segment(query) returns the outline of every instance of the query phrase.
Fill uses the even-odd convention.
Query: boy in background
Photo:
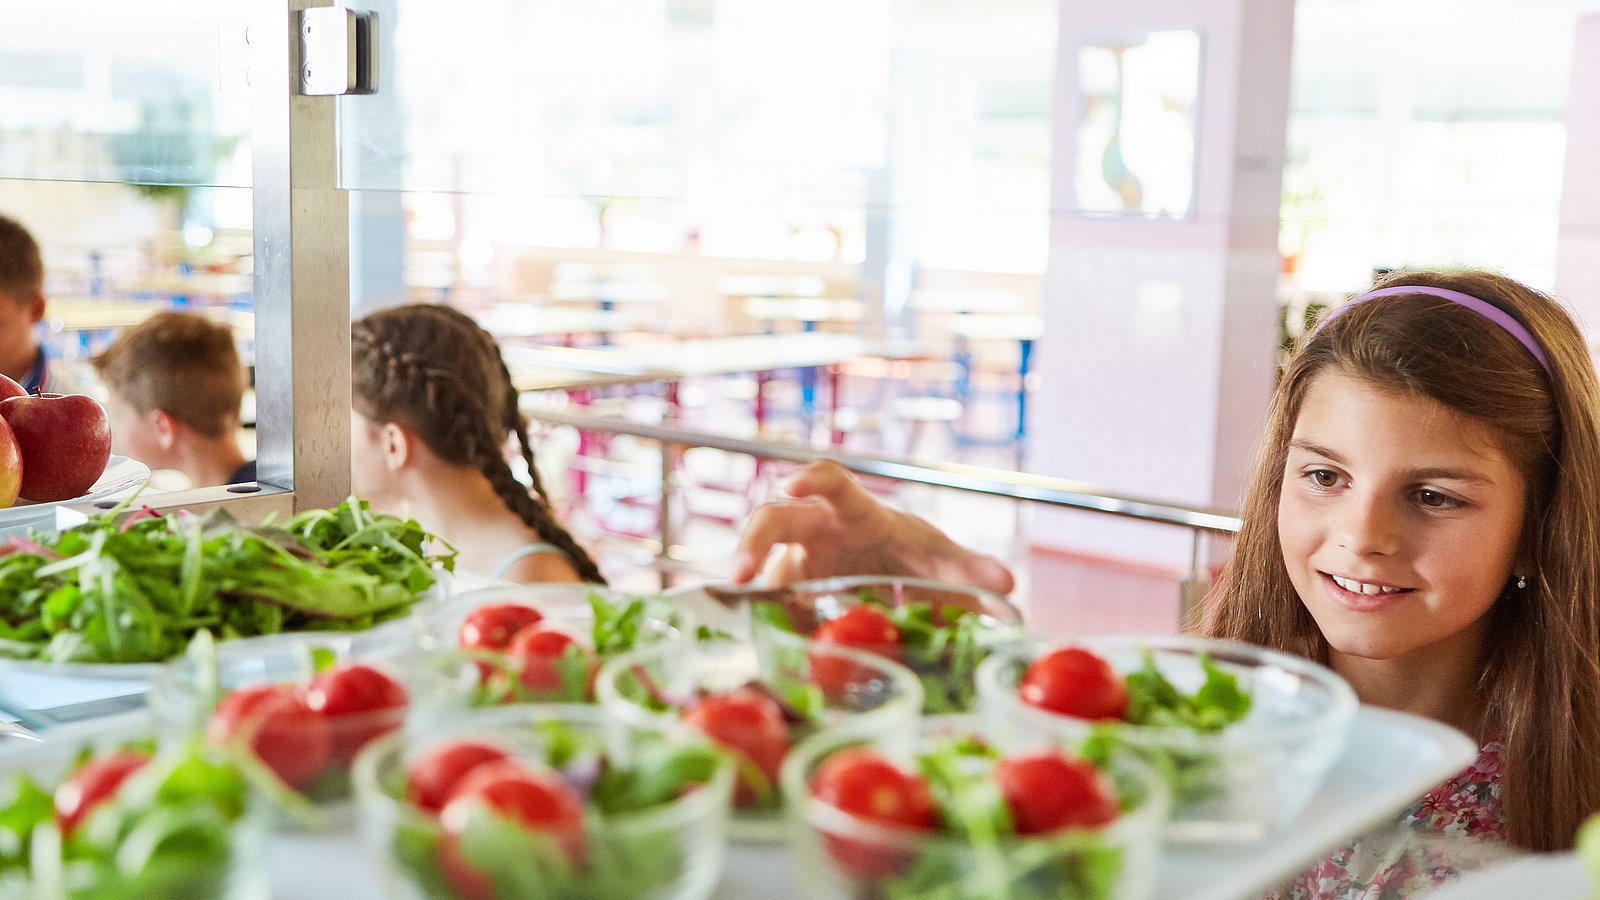
[[[230,327],[196,314],[167,311],[123,332],[106,351],[90,360],[109,392],[107,408],[115,449],[156,469],[177,469],[196,487],[255,482],[255,463],[246,459],[239,446],[240,409],[245,386],[245,376]]]
[[[58,361],[48,359],[37,339],[35,328],[45,314],[44,269],[39,245],[27,229],[14,219],[0,215],[0,372],[18,382],[30,393],[50,392],[63,394],[78,393],[78,387]]]

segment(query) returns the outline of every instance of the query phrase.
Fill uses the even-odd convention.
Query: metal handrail
[[[1052,505],[1187,528],[1197,532],[1236,534],[1240,528],[1240,518],[1225,510],[1188,507],[1168,502],[1114,495],[1085,482],[957,463],[919,463],[876,457],[848,455],[798,445],[760,442],[666,425],[647,424],[610,416],[534,408],[524,410],[529,417],[539,421],[591,431],[625,435],[684,448],[711,448],[758,458],[803,463],[827,458],[856,473]]]

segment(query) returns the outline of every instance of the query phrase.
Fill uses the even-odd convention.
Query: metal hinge
[[[300,11],[300,94],[319,96],[376,93],[378,85],[378,69],[376,53],[377,13],[370,11],[361,11],[338,7],[313,7]]]

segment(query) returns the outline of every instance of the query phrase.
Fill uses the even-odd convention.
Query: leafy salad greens
[[[1186,728],[1202,734],[1215,734],[1246,717],[1251,707],[1251,697],[1240,688],[1236,676],[1218,667],[1205,652],[1197,656],[1206,679],[1192,695],[1181,692],[1159,669],[1150,650],[1146,650],[1142,667],[1124,677],[1129,696],[1127,723],[1138,726]],[[1084,756],[1099,765],[1105,765],[1115,753],[1126,748],[1137,753],[1166,779],[1173,793],[1174,805],[1183,806],[1203,801],[1222,789],[1216,781],[1223,762],[1210,752],[1157,748],[1145,743],[1132,744],[1124,734],[1123,724],[1098,724],[1080,750]]]
[[[449,856],[463,860],[487,878],[496,896],[549,898],[553,900],[622,900],[676,895],[673,889],[686,875],[699,842],[713,838],[703,832],[704,823],[679,820],[651,828],[640,827],[640,817],[711,787],[728,763],[727,757],[708,742],[676,744],[644,738],[631,749],[631,765],[617,766],[606,754],[598,736],[558,721],[535,723],[543,762],[579,790],[585,801],[586,852],[581,862],[570,858],[550,835],[529,830],[513,819],[484,807],[473,807],[459,835],[445,836],[436,822],[419,814],[400,818],[392,843],[396,858],[427,898],[457,898],[442,860],[443,845],[453,841]],[[393,771],[383,789],[398,801],[405,797],[404,772]],[[709,798],[724,806],[727,798]]]
[[[936,897],[958,900],[1003,897],[1013,900],[1042,900],[1064,897],[1098,900],[1113,897],[1123,869],[1122,852],[1098,833],[1083,831],[1019,838],[1005,799],[992,773],[1001,756],[992,746],[970,735],[946,739],[916,757],[917,768],[928,782],[938,808],[943,831],[957,841],[929,841],[899,873],[872,883],[870,896],[884,900],[907,900]]]
[[[238,770],[196,740],[155,758],[132,776],[70,834],[62,835],[52,794],[29,776],[17,774],[8,803],[0,809],[0,898],[65,898],[180,897],[195,900],[227,897],[230,884],[238,880],[232,870],[250,853],[239,846],[247,799],[246,785]]]
[[[918,676],[924,688],[923,714],[938,714],[970,711],[977,698],[973,677],[978,666],[997,645],[1020,638],[1020,631],[997,625],[977,613],[948,605],[939,607],[924,601],[915,601],[896,607],[884,603],[870,590],[861,590],[857,602],[875,607],[885,615],[898,631],[899,643],[894,656]],[[779,603],[763,601],[753,604],[752,615],[757,623],[793,634],[800,632],[787,609]]]
[[[359,630],[401,615],[435,583],[434,565],[453,568],[454,553],[434,554],[429,547],[431,537],[416,522],[370,511],[365,502],[352,498],[334,509],[305,511],[278,525],[246,526],[222,510],[199,516],[182,511],[162,517],[147,509],[119,522],[120,508],[58,535],[14,538],[0,546],[0,656],[56,662],[130,663],[162,661],[178,654],[196,632],[207,629],[222,639],[310,630]]]

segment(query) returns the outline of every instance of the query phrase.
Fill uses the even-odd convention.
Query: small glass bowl
[[[416,900],[455,897],[442,873],[437,850],[445,834],[437,818],[418,809],[405,799],[406,766],[429,749],[451,740],[473,738],[508,748],[515,758],[531,759],[535,768],[544,768],[548,733],[540,730],[541,723],[562,723],[601,743],[609,762],[628,765],[645,741],[683,742],[704,740],[682,728],[665,728],[646,735],[624,736],[605,726],[600,708],[591,704],[529,704],[478,710],[428,734],[391,734],[373,742],[357,759],[353,779],[358,805],[358,826],[366,845],[380,858],[388,896]],[[605,817],[586,804],[584,830],[588,866],[604,865],[608,900],[702,900],[711,894],[720,878],[726,844],[733,773],[732,759],[726,758],[708,783],[656,808]],[[568,871],[553,877],[538,896],[559,900],[594,897],[592,885],[572,895],[560,888],[576,877]],[[529,877],[543,880],[540,867],[571,864],[533,853],[522,864]],[[587,771],[567,776],[582,784],[593,775]],[[575,766],[599,765],[592,759]]]
[[[754,615],[751,631],[756,647],[764,655],[792,655],[812,648],[811,636],[823,622],[836,618],[868,599],[897,610],[918,603],[930,606],[936,623],[943,624],[953,613],[970,612],[977,616],[970,642],[907,648],[899,644],[879,647],[859,647],[902,662],[923,681],[925,715],[970,711],[977,697],[973,679],[977,665],[995,648],[1023,641],[1023,616],[1016,607],[1000,595],[969,586],[899,576],[860,576],[798,582],[787,587],[784,605],[796,630],[791,632]]]
[[[500,682],[496,689],[478,691],[471,700],[473,707],[513,702],[593,702],[592,684],[588,690],[575,686],[547,694],[531,694],[516,686],[516,673],[504,654],[489,651],[469,651],[458,648],[459,632],[468,615],[483,606],[496,605],[524,606],[540,611],[544,620],[569,634],[581,646],[592,652],[595,648],[593,597],[619,608],[641,597],[652,604],[638,624],[637,645],[691,640],[697,627],[692,611],[657,595],[628,594],[589,584],[544,584],[486,588],[462,594],[452,602],[434,607],[417,619],[421,647],[438,653],[430,666],[452,668],[464,660],[476,664],[486,688],[492,678]]]
[[[96,877],[85,871],[55,873],[53,877],[33,871],[33,882],[15,870],[0,876],[0,898],[58,896],[62,880],[77,883],[80,890],[90,890],[80,879],[88,877],[100,896],[180,896],[197,900],[267,900],[270,894],[268,851],[270,812],[261,797],[245,785],[243,813],[228,825],[225,864],[203,868],[187,860],[181,871],[158,866],[149,880],[135,874],[113,887],[102,880],[133,868],[129,863],[156,849],[147,843],[135,848],[133,837],[148,837],[179,821],[168,817],[172,810],[161,808],[147,800],[130,798],[129,791],[143,798],[157,793],[163,786],[149,779],[146,769],[130,777],[104,805],[122,804],[130,810],[152,809],[143,824],[117,841],[117,867],[96,867]],[[46,788],[63,783],[91,755],[101,757],[131,745],[147,750],[158,743],[152,735],[148,718],[141,716],[107,722],[95,731],[52,736],[51,741],[8,749],[4,760],[9,780],[25,775]],[[186,745],[188,735],[162,735],[150,767],[181,766],[192,748]],[[112,835],[108,822],[97,823],[93,812],[78,825],[81,832],[103,839]],[[203,783],[188,781],[202,796],[219,786],[210,778]],[[207,818],[188,823],[191,827],[199,822],[207,834],[214,834],[216,820]],[[207,762],[225,764],[225,759],[207,754]]]
[[[1310,799],[1342,752],[1358,702],[1351,688],[1331,670],[1301,658],[1241,643],[1182,636],[1116,636],[1037,640],[996,652],[978,668],[980,707],[998,733],[1044,735],[1060,746],[1079,749],[1091,735],[1105,735],[1149,760],[1168,777],[1173,796],[1173,812],[1166,839],[1180,843],[1240,843],[1260,840],[1288,826]],[[1120,677],[1141,669],[1147,649],[1159,670],[1180,691],[1191,695],[1204,683],[1201,654],[1238,679],[1240,689],[1252,698],[1245,718],[1213,734],[1187,728],[1094,722],[1053,713],[1022,702],[1017,687],[1031,660],[1067,645],[1082,648],[1103,657]]]
[[[821,727],[836,727],[886,740],[912,734],[922,702],[922,687],[916,676],[902,665],[868,652],[824,644],[799,655],[762,656],[748,643],[722,638],[687,644],[656,645],[616,656],[601,666],[595,689],[604,712],[624,732],[658,730],[676,722],[700,697],[725,694],[751,684],[786,707],[789,746]],[[734,809],[735,840],[769,841],[782,839],[781,785],[773,784],[779,791],[780,809]],[[829,672],[827,690],[813,682],[815,669]],[[810,722],[795,714],[801,707],[813,710]]]
[[[347,825],[351,819],[349,778],[351,763],[361,747],[377,737],[406,726],[416,695],[424,689],[439,697],[452,690],[458,698],[470,691],[473,673],[460,666],[452,671],[419,666],[420,654],[392,640],[377,645],[367,633],[330,632],[287,635],[215,645],[215,672],[208,663],[188,655],[170,662],[152,681],[148,704],[165,732],[204,731],[219,700],[233,690],[269,684],[307,686],[318,673],[336,664],[359,663],[373,666],[399,683],[407,692],[407,706],[330,718],[330,750],[324,769],[297,789],[280,783],[268,785],[283,811],[282,825],[311,830]]]
[[[937,896],[951,900],[984,900],[1006,896],[1093,897],[1109,900],[1144,900],[1155,893],[1164,823],[1170,807],[1165,783],[1151,767],[1132,757],[1116,760],[1108,772],[1123,807],[1121,817],[1098,831],[1075,829],[1045,835],[1000,837],[991,846],[978,846],[959,832],[912,829],[865,820],[809,796],[813,774],[834,752],[869,744],[909,772],[917,772],[914,755],[941,741],[971,735],[1003,752],[1041,749],[1039,742],[1003,743],[992,740],[985,721],[973,714],[923,717],[912,744],[866,740],[848,730],[825,730],[798,744],[784,763],[782,777],[785,793],[792,798],[787,808],[790,838],[804,895],[813,900],[852,900],[860,897],[923,896],[937,890]]]

